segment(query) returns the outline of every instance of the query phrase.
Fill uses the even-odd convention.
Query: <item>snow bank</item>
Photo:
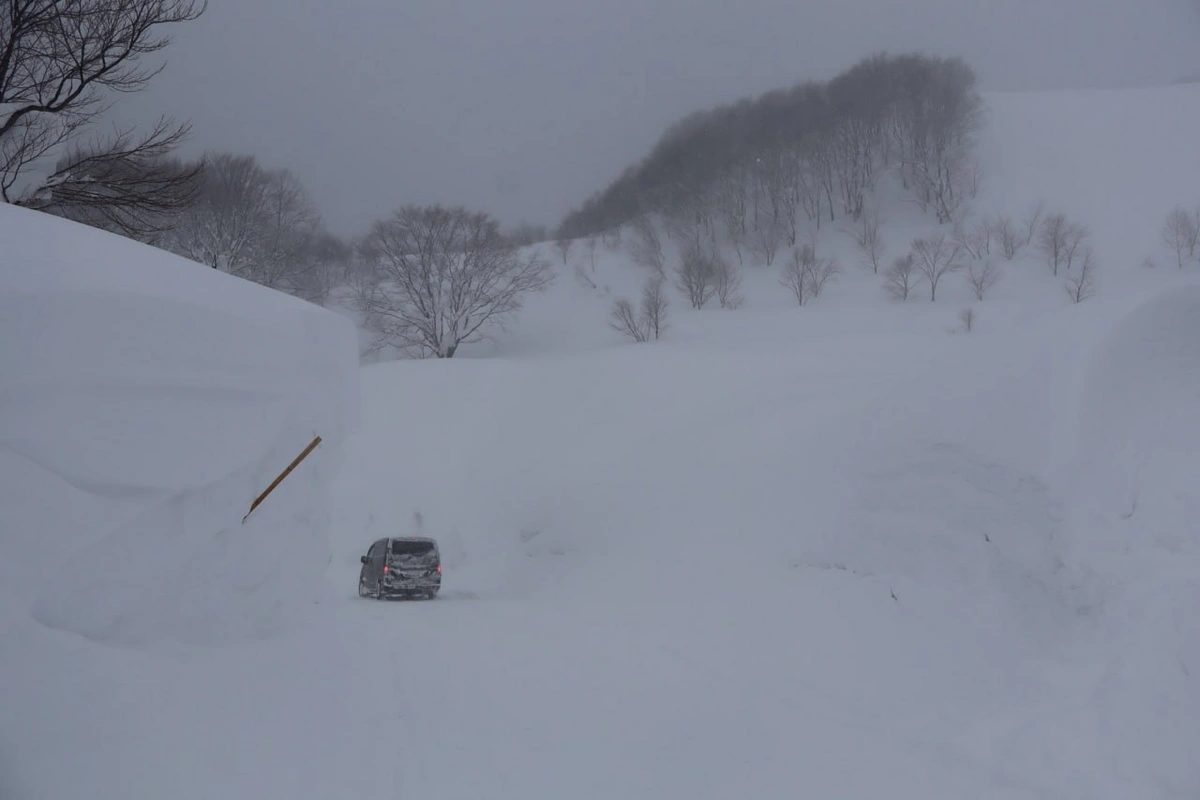
[[[357,407],[357,356],[353,326],[323,309],[115,236],[34,212],[4,206],[0,208],[0,372],[5,376],[0,417],[0,528],[7,550],[0,585],[44,624],[109,642],[147,642],[164,638],[212,641],[266,634],[281,625],[290,609],[314,591],[314,580],[329,560],[322,493]],[[244,526],[239,523],[251,501],[318,434],[325,441]]]
[[[1097,344],[1096,353],[1085,374],[1077,433],[1078,459],[1073,466],[1072,507],[1063,557],[1080,602],[1096,619],[1096,636],[1107,654],[1094,698],[1101,720],[1108,725],[1107,757],[1121,776],[1149,776],[1163,793],[1191,797],[1200,791],[1194,752],[1200,737],[1200,696],[1194,685],[1200,666],[1200,501],[1195,490],[1200,442],[1200,286],[1175,289],[1139,306]]]

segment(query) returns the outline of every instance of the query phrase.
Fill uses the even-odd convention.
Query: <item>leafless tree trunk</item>
[[[1000,272],[991,259],[986,258],[982,260],[972,260],[969,264],[967,270],[967,279],[978,300],[983,301],[986,292],[1000,280]]]
[[[1070,224],[1065,214],[1061,213],[1056,213],[1047,217],[1043,223],[1039,237],[1039,246],[1054,275],[1057,276],[1060,267],[1065,260],[1067,243],[1070,228]]]
[[[112,226],[116,230],[138,234],[154,233],[164,218],[189,205],[194,171],[166,162],[165,157],[189,131],[164,120],[147,135],[135,136],[129,131],[119,131],[112,139],[73,146],[84,131],[108,110],[108,96],[141,90],[161,70],[140,67],[141,60],[166,48],[170,39],[158,33],[162,26],[196,19],[205,9],[194,0],[5,0],[0,3],[0,200]],[[59,161],[48,177],[38,181],[26,177],[40,161],[55,157]]]
[[[877,274],[883,257],[884,245],[880,232],[880,215],[875,209],[863,209],[860,214],[852,232],[853,237],[860,254],[861,263]]]
[[[918,239],[913,242],[913,250],[914,260],[918,269],[931,286],[931,301],[936,301],[936,290],[941,278],[945,275],[957,271],[963,267],[960,258],[961,248],[952,242],[942,233],[926,239]]]
[[[568,256],[573,240],[564,237],[556,240],[555,245],[561,256],[564,265],[568,264]]]
[[[594,274],[596,266],[595,259],[596,252],[599,242],[599,238],[596,234],[588,237],[587,244],[590,266]]]
[[[483,339],[491,326],[500,325],[521,308],[526,295],[544,289],[554,280],[549,265],[535,254],[522,257],[493,220],[486,215],[461,208],[405,206],[385,220],[375,223],[363,244],[364,251],[375,266],[379,280],[370,284],[359,300],[366,328],[375,334],[374,350],[392,345],[422,357],[452,358],[461,345]]]
[[[895,260],[885,275],[885,290],[895,299],[906,301],[915,287],[917,272],[913,255],[910,253]]]
[[[716,294],[721,308],[730,309],[735,309],[741,306],[743,299],[740,293],[741,281],[740,270],[729,262],[720,252],[714,249],[711,254],[714,270],[713,280]]]
[[[1040,201],[1034,205],[1030,209],[1022,223],[1022,227],[1024,230],[1023,243],[1023,247],[1028,247],[1032,245],[1041,227],[1044,214],[1044,204]]]
[[[975,317],[974,310],[970,308],[960,311],[959,318],[965,332],[970,333],[973,329]]]
[[[1090,233],[1087,227],[1080,223],[1074,223],[1066,227],[1063,252],[1065,259],[1065,265],[1068,272],[1074,266],[1079,249],[1089,237]]]
[[[667,329],[667,314],[669,303],[665,288],[665,281],[660,277],[650,277],[643,288],[642,307],[642,312],[648,332],[657,340]]]
[[[1178,268],[1182,269],[1185,263],[1195,257],[1198,243],[1200,243],[1200,210],[1190,213],[1182,208],[1176,208],[1169,214],[1162,230],[1162,238],[1164,243],[1173,250],[1176,256]]]
[[[1082,252],[1080,259],[1080,269],[1069,276],[1065,284],[1065,288],[1073,303],[1078,304],[1095,295],[1095,261],[1094,252],[1091,247],[1086,247]]]

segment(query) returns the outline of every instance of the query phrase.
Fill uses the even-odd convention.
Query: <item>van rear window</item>
[[[417,556],[429,554],[433,552],[434,548],[433,544],[429,542],[413,541],[393,540],[391,544],[390,553],[394,555]]]

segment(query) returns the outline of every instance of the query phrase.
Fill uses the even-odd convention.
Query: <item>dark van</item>
[[[440,590],[442,570],[439,550],[435,539],[422,537],[380,539],[373,543],[366,554],[359,558],[362,564],[359,581],[359,596],[380,599],[406,597],[435,598]]]

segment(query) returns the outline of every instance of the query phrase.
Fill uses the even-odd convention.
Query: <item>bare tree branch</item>
[[[164,49],[171,40],[160,32],[162,26],[197,19],[206,8],[206,0],[5,0],[0,3],[0,200],[77,218],[133,235],[148,235],[160,230],[159,216],[171,214],[187,203],[192,170],[166,164],[164,157],[187,133],[187,126],[176,127],[164,120],[150,134],[135,138],[130,131],[118,131],[110,142],[77,146],[40,182],[27,177],[32,168],[72,143],[80,133],[106,111],[111,94],[141,90],[163,67],[145,67],[143,59]]]

